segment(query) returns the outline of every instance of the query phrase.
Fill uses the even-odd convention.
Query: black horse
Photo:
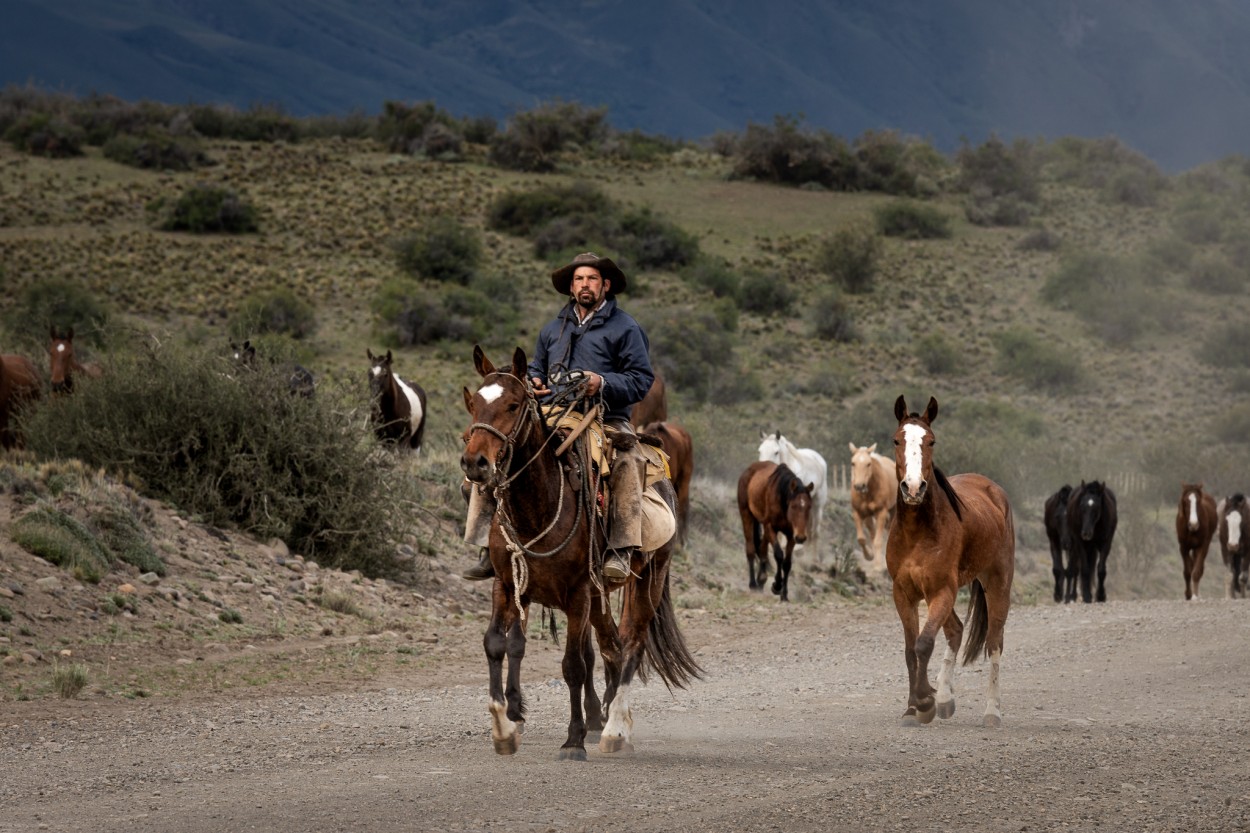
[[[1070,549],[1070,544],[1066,520],[1068,503],[1072,490],[1070,485],[1066,484],[1046,500],[1044,508],[1044,523],[1052,558],[1052,572],[1055,580],[1054,599],[1057,603],[1064,601],[1065,581],[1065,555]]]
[[[1117,523],[1117,503],[1113,491],[1100,481],[1082,482],[1069,497],[1067,509],[1067,521],[1069,549],[1065,602],[1076,601],[1076,581],[1079,573],[1082,600],[1087,603],[1095,599],[1099,602],[1106,601],[1105,582],[1107,557],[1111,547]],[[1097,588],[1096,595],[1090,591],[1095,568],[1097,572]]]

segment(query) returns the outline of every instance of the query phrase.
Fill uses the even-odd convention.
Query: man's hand
[[[587,394],[591,396],[597,395],[602,388],[603,380],[602,376],[591,371],[586,371],[587,380],[586,385]]]
[[[531,381],[533,389],[535,395],[541,397],[551,395],[552,391],[547,387],[545,382],[540,377],[532,377]]]

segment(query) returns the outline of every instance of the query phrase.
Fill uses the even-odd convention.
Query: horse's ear
[[[761,441],[767,439],[768,435],[768,432],[762,429],[760,431],[760,435]]]
[[[814,482],[810,482],[805,486],[805,491],[810,494],[814,494],[814,489],[815,485]]]
[[[775,433],[775,437],[779,442],[781,439],[781,435],[782,437],[780,430],[778,429]]]
[[[930,424],[935,420],[938,414],[938,403],[936,399],[931,396],[926,408],[925,417],[925,421]]]
[[[375,356],[372,353],[371,349],[367,347],[366,351],[367,357],[371,363],[375,360]]]
[[[467,387],[463,387],[463,393],[465,406],[470,415],[474,415],[474,411],[472,401],[473,394],[469,391]]]
[[[389,348],[385,357],[387,365],[390,365],[393,361],[392,351]]]
[[[877,447],[877,443],[873,443],[867,450],[869,454],[875,453]]]
[[[476,369],[480,376],[484,377],[495,372],[495,367],[485,355],[480,345],[475,345],[473,354],[474,364]]]
[[[848,446],[853,455],[859,449],[853,441],[849,441]]]
[[[900,395],[896,400],[894,407],[894,414],[897,420],[901,422],[907,418],[908,412],[904,396]]]
[[[515,348],[512,360],[512,374],[519,379],[526,379],[528,362],[525,351],[519,346]]]

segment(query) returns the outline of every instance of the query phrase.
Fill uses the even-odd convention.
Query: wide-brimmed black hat
[[[566,295],[570,293],[572,277],[577,268],[583,266],[591,266],[599,270],[602,277],[610,281],[609,296],[624,292],[627,286],[627,280],[625,275],[617,265],[609,258],[600,257],[592,252],[585,252],[574,257],[569,264],[556,270],[552,274],[552,284],[561,295]]]

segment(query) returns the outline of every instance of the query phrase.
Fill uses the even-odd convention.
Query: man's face
[[[584,310],[593,310],[603,300],[610,288],[610,280],[603,278],[597,268],[590,266],[579,266],[574,272],[571,283],[570,291],[579,306]]]

